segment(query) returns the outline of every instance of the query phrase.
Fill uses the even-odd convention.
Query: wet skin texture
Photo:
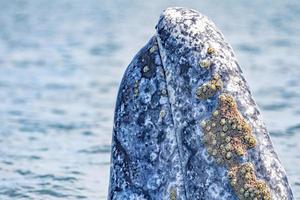
[[[201,199],[205,200],[240,199],[257,199],[291,200],[293,196],[286,175],[274,150],[266,128],[260,117],[260,113],[254,101],[231,48],[225,41],[222,34],[208,18],[193,10],[182,8],[169,8],[163,12],[156,27],[157,33],[135,57],[127,69],[121,84],[117,100],[113,133],[110,186],[108,199]],[[213,113],[225,114],[222,118]]]

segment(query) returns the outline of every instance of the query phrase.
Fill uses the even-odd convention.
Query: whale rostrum
[[[294,199],[284,170],[275,152],[267,130],[261,119],[260,113],[254,101],[232,49],[214,23],[205,16],[191,9],[174,7],[166,9],[161,15],[156,28],[156,33],[150,40],[136,55],[128,67],[121,83],[116,104],[112,143],[111,172],[108,199],[113,200],[253,200],[290,200]]]

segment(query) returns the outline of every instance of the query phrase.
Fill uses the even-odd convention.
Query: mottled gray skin
[[[173,186],[177,188],[178,193],[182,194],[182,200],[185,197],[183,183],[182,168],[180,164],[179,149],[176,140],[172,114],[166,86],[166,80],[159,53],[156,47],[151,54],[149,49],[157,43],[156,37],[153,37],[147,45],[137,54],[128,68],[122,81],[116,105],[112,150],[111,175],[109,195],[109,199],[168,199],[168,190]],[[149,66],[149,72],[144,72],[144,66]],[[135,91],[136,80],[138,83],[138,92]]]
[[[209,117],[218,104],[217,95],[211,98],[203,100],[196,98],[196,89],[201,85],[211,79],[212,73],[220,74],[224,84],[223,92],[232,95],[237,103],[239,111],[252,128],[252,132],[257,141],[256,147],[247,151],[248,153],[243,157],[242,162],[251,162],[254,166],[257,178],[264,181],[270,189],[272,200],[294,200],[286,175],[274,150],[266,128],[261,119],[257,106],[254,101],[231,48],[225,41],[222,34],[209,19],[196,11],[183,8],[169,8],[163,12],[156,28],[158,32],[150,41],[135,57],[128,67],[121,84],[117,101],[115,115],[115,121],[113,133],[110,186],[108,199],[120,200],[135,199],[168,199],[175,195],[177,200],[181,199],[202,200],[233,200],[238,199],[229,182],[227,175],[228,169],[214,162],[214,158],[208,155],[202,140],[203,132],[199,123]],[[213,63],[210,70],[199,67],[199,62],[208,59]],[[215,56],[209,57],[207,53],[208,47],[213,47],[216,52]]]

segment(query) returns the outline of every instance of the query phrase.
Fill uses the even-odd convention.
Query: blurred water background
[[[300,61],[300,4],[298,0],[236,1],[203,1],[188,0],[183,1],[159,0],[145,1],[129,0],[50,0],[0,0],[0,178],[0,200],[13,199],[106,199],[109,175],[110,147],[114,107],[118,86],[126,67],[134,55],[148,40],[154,32],[154,27],[162,10],[169,6],[183,6],[195,9],[209,16],[223,32],[228,41],[233,47],[271,134],[274,145],[285,167],[296,198],[300,200]]]

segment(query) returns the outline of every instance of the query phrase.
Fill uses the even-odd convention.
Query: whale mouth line
[[[177,134],[175,129],[176,144],[177,146],[178,152],[180,159],[181,173],[185,175],[183,178],[185,180],[186,174],[183,169],[184,169],[182,161],[183,153],[181,150],[179,143],[180,139],[179,135]],[[155,37],[158,47],[158,54],[161,60],[162,60],[161,51],[160,52],[161,46],[158,33],[157,34],[156,32]],[[168,100],[169,98],[170,98],[168,90],[168,85],[166,77],[166,73],[163,61],[162,63],[162,67],[166,83],[166,87]],[[184,195],[185,199],[188,199],[187,192],[187,187],[184,183],[187,181],[183,181],[184,187],[184,192],[183,197]],[[170,197],[175,195],[172,193],[175,193],[174,190],[177,187],[174,187],[170,189]],[[175,123],[173,114],[172,113],[174,112],[171,112],[171,116],[173,124]],[[169,102],[168,102],[172,110],[174,109],[172,105],[169,100]],[[172,199],[171,197],[170,199]]]

